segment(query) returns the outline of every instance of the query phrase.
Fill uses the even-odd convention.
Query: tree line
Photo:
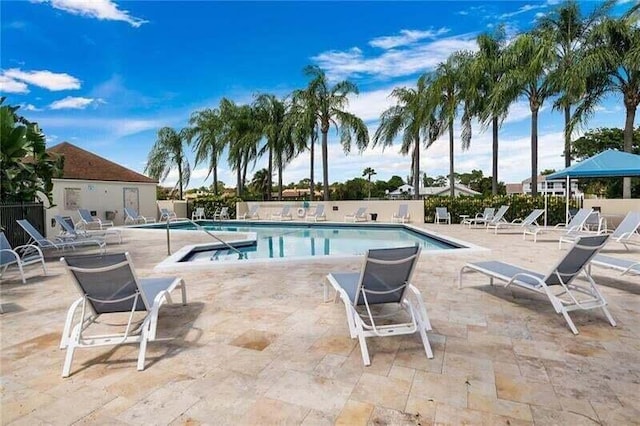
[[[543,105],[549,103],[564,116],[564,150],[565,166],[570,166],[572,158],[572,134],[596,113],[603,98],[611,94],[621,96],[625,111],[623,151],[632,152],[635,115],[640,99],[640,5],[634,5],[620,17],[610,16],[615,0],[596,5],[592,12],[585,15],[575,1],[564,2],[548,14],[538,19],[531,30],[508,39],[503,27],[477,37],[477,50],[456,52],[430,72],[420,76],[414,87],[399,87],[390,92],[396,103],[381,114],[379,125],[371,138],[363,120],[348,111],[348,96],[358,94],[358,87],[348,80],[332,83],[318,66],[308,66],[303,70],[308,79],[307,86],[281,98],[271,94],[258,94],[251,104],[240,105],[224,97],[217,107],[195,111],[182,131],[166,127],[159,130],[157,139],[149,154],[145,173],[163,181],[172,169],[178,169],[177,187],[181,198],[190,177],[190,167],[185,150],[188,145],[193,147],[196,165],[205,163],[213,180],[214,193],[218,191],[218,169],[223,151],[227,151],[227,163],[236,174],[236,190],[239,197],[243,195],[250,166],[265,155],[268,160],[267,171],[259,176],[270,189],[276,173],[278,192],[281,199],[283,170],[295,157],[306,151],[310,153],[309,180],[311,194],[315,193],[315,146],[320,143],[322,162],[322,191],[325,200],[329,200],[328,133],[333,129],[337,132],[344,152],[348,154],[355,147],[359,152],[370,146],[390,146],[400,141],[400,153],[411,156],[411,173],[414,188],[419,188],[421,148],[427,149],[442,136],[447,135],[449,142],[449,182],[455,182],[454,153],[455,127],[459,121],[462,149],[468,149],[472,140],[472,123],[477,120],[484,130],[492,128],[492,161],[491,192],[499,193],[498,166],[499,131],[512,104],[522,98],[528,102],[531,114],[531,176],[533,195],[537,192],[538,158],[538,115]],[[623,198],[631,196],[631,180],[624,178]]]

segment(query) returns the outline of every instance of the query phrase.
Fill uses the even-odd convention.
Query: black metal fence
[[[28,243],[29,237],[19,225],[16,221],[22,219],[26,219],[45,236],[45,210],[42,203],[30,202],[23,203],[0,203],[0,227],[13,247]]]

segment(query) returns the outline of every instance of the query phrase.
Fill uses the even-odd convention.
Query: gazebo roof
[[[558,179],[562,179],[567,177],[574,178],[589,177],[593,178],[602,177],[625,177],[640,176],[640,155],[637,155],[611,149],[608,149],[558,172],[552,174],[547,176],[547,180]]]

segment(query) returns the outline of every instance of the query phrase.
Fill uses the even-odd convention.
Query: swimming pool
[[[244,259],[254,260],[259,259],[284,259],[329,256],[349,256],[365,254],[367,250],[374,248],[388,248],[415,245],[421,245],[423,251],[460,249],[465,246],[438,236],[429,234],[419,229],[399,224],[381,224],[375,225],[324,223],[270,223],[228,221],[230,222],[197,221],[201,226],[210,231],[223,233],[232,232],[255,236],[231,243],[236,250],[230,249],[219,243],[194,245],[174,261],[181,262],[217,262]],[[170,225],[171,231],[196,230],[195,226],[188,222],[177,222]],[[165,224],[154,224],[144,228],[166,228]]]

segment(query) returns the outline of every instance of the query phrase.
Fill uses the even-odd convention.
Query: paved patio
[[[562,253],[549,233],[536,244],[516,234],[496,235],[456,225],[424,226],[488,248],[490,252],[436,255],[424,251],[413,282],[422,292],[435,331],[429,333],[435,357],[427,360],[418,335],[369,340],[372,365],[364,368],[356,341],[349,338],[343,305],[322,302],[322,278],[331,270],[358,270],[359,264],[342,259],[291,265],[224,267],[209,272],[193,271],[182,273],[188,287],[189,305],[165,305],[160,312],[159,334],[173,339],[148,345],[146,371],[136,372],[137,346],[78,349],[69,379],[60,378],[64,352],[57,349],[67,308],[77,296],[57,259],[48,260],[49,277],[38,277],[36,267],[29,268],[27,285],[22,284],[14,271],[3,277],[1,300],[6,313],[0,316],[1,338],[1,424],[352,424],[599,424],[634,424],[640,417],[640,277],[620,277],[618,272],[594,267],[593,272],[619,326],[612,329],[600,311],[571,314],[581,334],[575,337],[545,299],[522,290],[488,286],[488,280],[479,274],[466,274],[464,290],[457,290],[457,273],[465,261],[495,258],[542,270],[553,265]],[[109,245],[109,251],[129,251],[141,276],[153,274],[153,267],[166,256],[165,235],[126,230],[123,245]],[[188,239],[175,232],[171,243],[174,251],[186,243],[211,241],[206,235]],[[639,256],[612,242],[604,252],[630,258]]]

